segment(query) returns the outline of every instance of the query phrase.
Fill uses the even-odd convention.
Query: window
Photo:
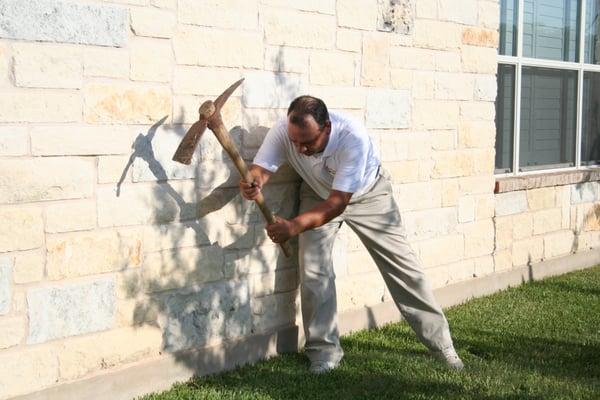
[[[600,13],[600,0],[500,0],[500,36],[497,79],[498,89],[496,104],[496,154],[495,169],[497,174],[519,174],[538,170],[573,169],[600,164],[600,42],[599,37]]]

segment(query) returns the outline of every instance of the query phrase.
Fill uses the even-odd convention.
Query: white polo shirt
[[[254,164],[258,165],[272,172],[276,172],[279,167],[286,161],[294,168],[303,179],[321,198],[326,199],[332,189],[345,192],[353,193],[356,197],[367,192],[375,183],[380,164],[380,160],[377,149],[362,123],[348,115],[336,112],[330,112],[331,131],[327,145],[323,152],[308,156],[299,153],[289,138],[287,128],[287,118],[283,118],[272,127],[267,134],[254,160]]]

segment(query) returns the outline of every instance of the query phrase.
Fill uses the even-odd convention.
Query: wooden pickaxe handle
[[[250,173],[245,162],[242,158],[234,142],[232,141],[229,133],[222,122],[220,115],[215,115],[208,126],[213,132],[222,146],[231,158],[243,179],[248,183],[252,183],[254,179]],[[254,200],[257,204],[263,215],[268,223],[271,224],[275,222],[274,215],[266,204],[262,193],[259,193],[258,197]],[[291,247],[288,241],[287,242],[279,243],[286,257],[289,257],[292,253]]]

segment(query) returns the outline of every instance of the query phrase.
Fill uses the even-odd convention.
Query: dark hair
[[[329,121],[329,114],[326,105],[321,99],[314,97],[306,95],[298,97],[292,101],[288,109],[287,115],[294,114],[290,119],[290,122],[302,128],[306,126],[305,120],[304,120],[307,115],[311,115],[317,123],[321,129],[325,127],[327,121]]]

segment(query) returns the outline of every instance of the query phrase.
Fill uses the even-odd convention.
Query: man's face
[[[304,116],[305,127],[301,127],[289,121],[293,114],[288,117],[288,135],[290,139],[295,146],[297,151],[302,154],[309,156],[322,152],[325,148],[328,142],[331,125],[330,121],[326,122],[325,126],[321,129],[312,115],[308,115]]]

